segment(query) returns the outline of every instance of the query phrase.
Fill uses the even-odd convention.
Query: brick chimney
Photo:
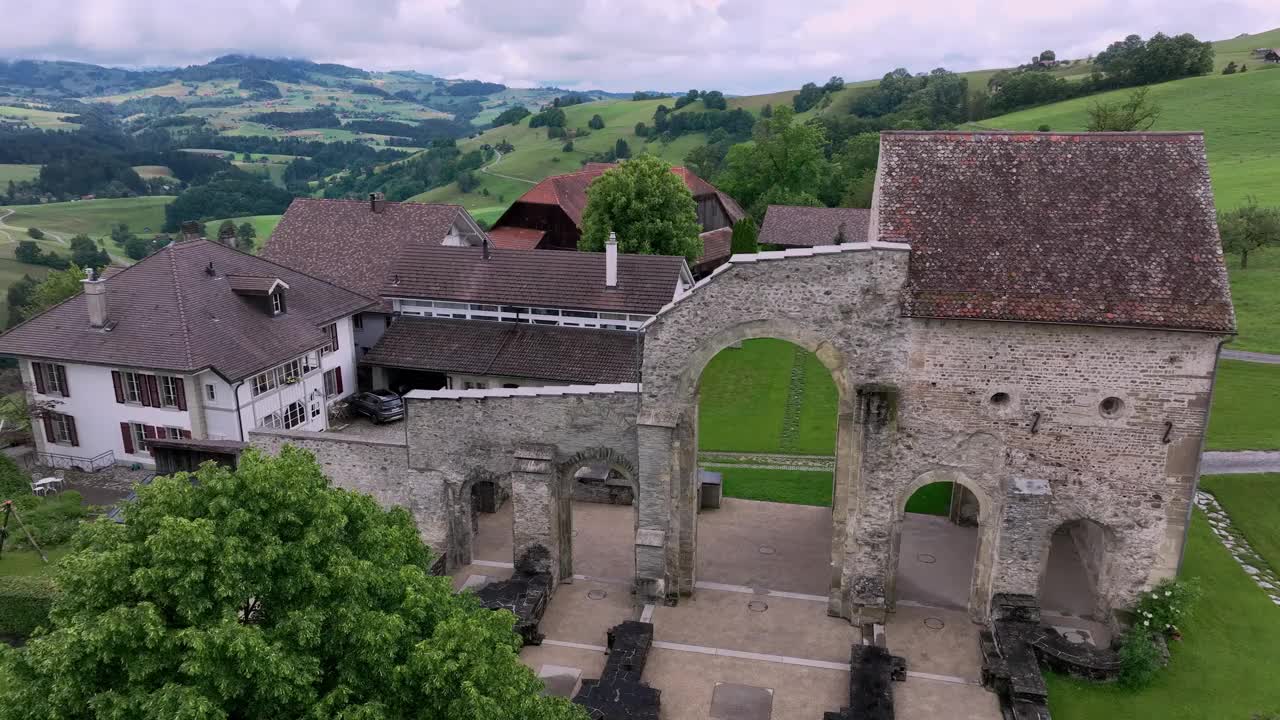
[[[372,192],[369,194],[370,208],[373,213],[381,213],[385,208],[385,196],[379,192]]]
[[[605,245],[606,267],[606,279],[605,283],[608,288],[616,287],[617,283],[618,245],[615,232],[611,231]]]
[[[200,222],[194,221],[186,221],[181,224],[181,235],[183,241],[188,241],[200,239],[203,234],[203,228]]]
[[[94,269],[90,268],[86,272],[86,278],[82,280],[83,291],[86,301],[90,325],[94,328],[102,328],[108,325],[108,299],[105,281]]]

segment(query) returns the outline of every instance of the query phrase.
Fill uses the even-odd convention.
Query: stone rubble
[[[1246,574],[1263,590],[1275,605],[1280,606],[1280,577],[1250,545],[1245,537],[1235,528],[1226,512],[1213,495],[1204,491],[1196,491],[1195,503],[1207,517],[1211,528]]]

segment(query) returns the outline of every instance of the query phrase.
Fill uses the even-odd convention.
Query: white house
[[[84,292],[0,335],[0,354],[18,356],[23,379],[31,398],[46,407],[35,433],[37,450],[49,465],[94,468],[117,462],[153,465],[147,444],[152,437],[244,440],[247,431],[259,426],[319,430],[327,428],[329,404],[354,392],[356,366],[353,315],[377,305],[377,301],[268,261],[202,238],[175,243],[107,279],[85,279]]]

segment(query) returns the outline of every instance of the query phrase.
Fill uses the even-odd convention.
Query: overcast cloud
[[[498,81],[514,86],[544,85],[611,90],[713,88],[737,94],[784,90],[839,74],[849,81],[876,77],[900,65],[918,73],[940,66],[955,70],[1015,65],[1044,49],[1054,49],[1060,58],[1084,57],[1129,34],[1191,32],[1203,39],[1218,39],[1280,27],[1280,4],[1274,0],[1052,0],[1038,3],[1021,0],[936,0],[861,2],[842,0],[197,0],[0,0],[0,20],[8,29],[0,38],[0,57],[74,60],[124,66],[182,65],[200,63],[229,52],[298,57],[379,70],[412,69],[436,75]]]

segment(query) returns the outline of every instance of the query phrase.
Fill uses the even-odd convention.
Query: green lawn
[[[1221,360],[1214,390],[1214,399],[1206,441],[1207,449],[1215,450],[1280,449],[1280,366],[1229,360]]]
[[[1228,475],[1206,476],[1201,480],[1201,487],[1214,495],[1230,517],[1234,526],[1244,535],[1253,549],[1274,569],[1280,569],[1280,482],[1280,474],[1256,474],[1252,475]]]
[[[1280,666],[1280,607],[1275,606],[1242,570],[1210,530],[1201,512],[1195,511],[1182,571],[1183,577],[1198,577],[1205,593],[1191,618],[1181,625],[1186,639],[1171,646],[1172,663],[1159,674],[1152,686],[1134,693],[1115,685],[1096,685],[1057,676],[1048,676],[1050,710],[1056,720],[1203,720],[1207,718],[1250,720],[1255,714],[1280,712],[1280,682],[1276,682],[1276,668]],[[1274,512],[1263,524],[1274,524]]]
[[[774,339],[745,340],[741,349],[728,348],[722,351],[708,364],[701,378],[699,421],[699,450],[745,452],[834,455],[836,417],[838,394],[829,371],[811,354],[787,342]],[[798,394],[789,414],[788,397],[794,388]],[[798,362],[802,380],[793,379],[793,368]]]
[[[1251,253],[1248,269],[1240,270],[1239,256],[1228,256],[1232,300],[1236,313],[1239,335],[1227,346],[1233,349],[1275,353],[1280,353],[1280,247]],[[1280,203],[1280,195],[1273,192],[1269,201],[1260,196],[1260,202]]]
[[[244,222],[248,222],[255,228],[257,235],[255,250],[262,247],[280,221],[283,215],[260,215],[256,216],[246,216],[230,218],[237,227]],[[205,233],[207,238],[216,238],[223,219],[209,221],[205,222]]]
[[[5,208],[14,210],[14,214],[3,220],[8,225],[23,227],[38,227],[47,232],[53,232],[68,236],[83,232],[94,238],[109,236],[111,225],[122,222],[127,223],[132,231],[140,234],[159,232],[164,222],[164,207],[173,200],[173,196],[146,196],[130,198],[108,199],[12,206]]]
[[[950,512],[951,501],[953,486],[952,482],[935,482],[921,487],[909,498],[905,508],[906,512],[931,515],[948,516]]]
[[[77,123],[65,122],[63,118],[74,116],[76,113],[58,112],[35,109],[21,108],[9,106],[0,106],[0,118],[10,121],[17,120],[23,121],[38,129],[47,130],[76,130],[81,126]]]
[[[31,181],[38,177],[41,166],[29,164],[0,164],[0,191],[4,190],[10,181],[15,182]]]
[[[42,575],[52,573],[57,562],[71,551],[69,547],[58,547],[46,551],[49,562],[45,564],[34,550],[10,550],[6,548],[0,558],[0,576],[11,575]]]
[[[8,322],[7,289],[14,283],[21,279],[25,273],[40,281],[49,272],[47,267],[24,264],[12,259],[10,250],[10,257],[0,257],[0,326]]]
[[[822,506],[831,507],[833,478],[831,472],[759,469],[749,468],[740,469],[717,467],[710,469],[723,474],[723,493],[726,497],[784,503]]]

